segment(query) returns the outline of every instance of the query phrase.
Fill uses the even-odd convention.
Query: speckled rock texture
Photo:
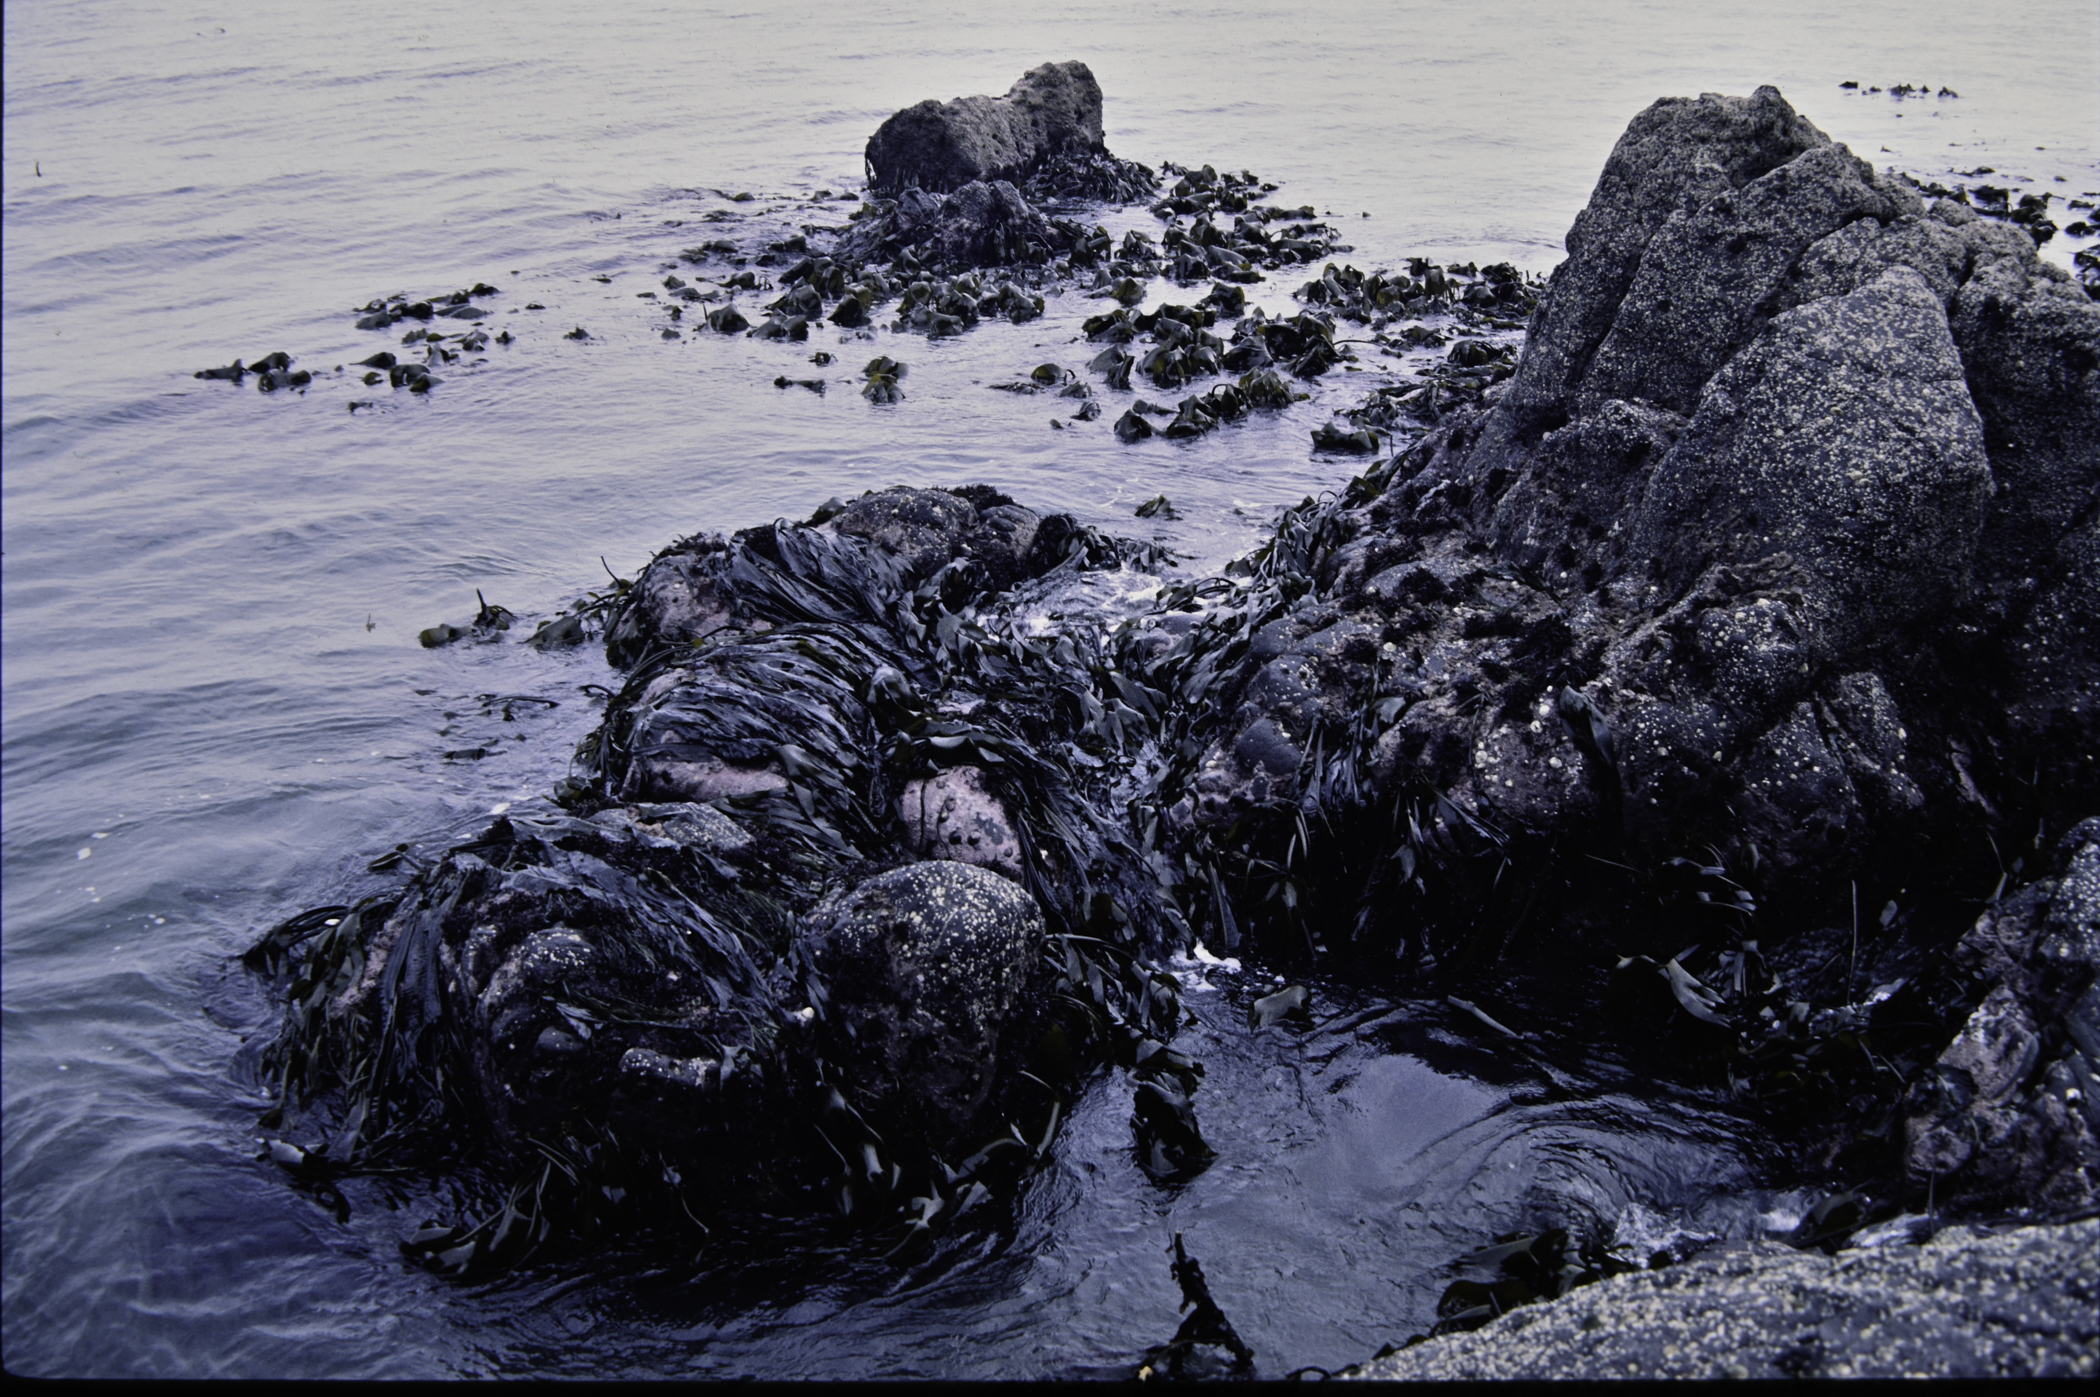
[[[1996,1231],[1950,1228],[1922,1246],[1889,1245],[1825,1255],[1769,1243],[1710,1253],[1666,1269],[1633,1273],[1584,1287],[1556,1301],[1515,1310],[1476,1332],[1433,1339],[1348,1371],[1345,1377],[1393,1381],[1564,1379],[1931,1377],[2092,1377],[2100,1367],[2100,1222]]]
[[[1696,99],[1665,98],[1636,116],[1608,159],[1591,199],[1566,236],[1569,258],[1553,274],[1550,297],[1535,316],[1515,379],[1500,408],[1500,431],[1515,440],[1531,440],[1566,421],[1568,405],[1615,321],[1652,241],[1675,219],[1684,223],[1721,195],[1733,193],[1806,152],[1830,145],[1828,137],[1790,107],[1775,88],[1761,87],[1748,99],[1705,94]]]
[[[897,487],[878,491],[851,502],[831,524],[842,535],[864,539],[898,558],[911,576],[923,577],[953,557],[963,537],[977,523],[977,511],[968,501],[948,492]]]
[[[854,1063],[870,1109],[881,1116],[910,1123],[939,1146],[959,1137],[984,1105],[997,1079],[1002,1036],[1040,959],[1045,922],[1034,899],[1013,881],[976,865],[946,860],[915,864],[875,876],[813,909],[805,924],[812,959],[828,985],[828,1002],[820,1008],[821,1029],[843,1060]]]
[[[1654,560],[1653,576],[1678,595],[1713,562],[1754,563],[1785,555],[1806,596],[1812,661],[1850,656],[1871,639],[1948,608],[1968,584],[1993,482],[1981,429],[1942,306],[1920,274],[1898,267],[1849,295],[1828,297],[1784,314],[1707,383],[1685,432],[1656,466],[1631,525],[1629,548]]]
[[[870,189],[892,194],[911,186],[935,192],[954,191],[974,181],[1018,181],[1045,157],[1064,152],[1104,151],[1102,89],[1085,63],[1044,63],[1025,74],[1003,97],[969,96],[943,103],[930,98],[902,110],[886,120],[867,143],[866,160]]]
[[[981,768],[962,765],[906,784],[899,801],[899,811],[907,830],[907,841],[914,852],[926,858],[951,860],[987,867],[1019,882],[1022,877],[1022,855],[1011,812],[987,786]]]

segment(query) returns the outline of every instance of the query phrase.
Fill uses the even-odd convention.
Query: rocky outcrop
[[[1605,840],[1651,864],[1693,848],[1756,849],[1770,893],[1801,907],[1863,867],[1876,840],[1935,821],[1946,831],[2005,808],[2013,766],[2039,761],[2054,774],[2052,821],[2100,803],[2092,762],[2090,566],[2100,310],[2014,242],[2024,235],[1936,208],[1830,143],[1768,88],[1751,97],[1659,102],[1629,127],[1576,226],[1513,377],[1490,408],[1449,423],[1302,526],[1320,537],[1301,557],[1319,584],[1260,627],[1224,689],[1231,706],[1192,793],[1213,822],[1312,788],[1304,754],[1358,747],[1383,794],[1423,786],[1505,831],[1589,830],[1612,803]],[[1565,688],[1612,733],[1608,754],[1561,719]]]
[[[1995,988],[1938,972],[1981,898],[2010,873],[1995,854],[2100,811],[2094,527],[2100,480],[2100,306],[2036,257],[2026,236],[1877,174],[1762,88],[1753,98],[1661,102],[1634,120],[1574,228],[1512,378],[1332,499],[1291,512],[1239,591],[1147,652],[1145,680],[1169,692],[1200,674],[1207,704],[1176,732],[1191,761],[1166,793],[1179,836],[1252,889],[1223,931],[1251,932],[1271,955],[1375,946],[1434,976],[1558,976],[1586,986],[1612,962],[1651,977],[1657,1012],[1733,1033],[1744,1063],[1765,1063],[1872,1021],[1882,1049],[1922,1073]],[[1958,1085],[1923,1112],[1916,1158],[1977,1171],[1946,1132],[2007,1143],[1965,1196],[2082,1198],[2091,1146],[2064,1090],[2083,1060],[2056,1030],[2064,1005],[2014,976],[1943,1075]],[[1818,1157],[1928,1188],[1931,1167],[1897,1159],[1901,1119],[1825,1135]],[[2074,947],[2062,983],[2090,982],[2100,954]],[[2052,1045],[2024,1067],[2011,1046],[2030,1038]],[[1844,1090],[1894,1111],[1887,1086]],[[1886,1012],[1860,1003],[1879,984]]]
[[[1106,1060],[1138,1068],[1138,1157],[1157,1178],[1184,1178],[1210,1159],[1190,1106],[1201,1069],[1165,1048],[1181,1018],[1172,980],[1146,961],[1196,938],[1285,962],[1350,963],[1443,989],[1514,980],[1584,1011],[1622,995],[1678,1058],[1709,1064],[1748,1098],[1771,1087],[1811,1166],[1970,1206],[2089,1206],[2100,937],[2093,934],[2100,688],[2100,311],[2013,232],[1872,171],[1767,90],[1657,103],[1615,148],[1507,381],[1439,409],[1440,426],[1332,496],[1297,507],[1230,577],[1165,585],[1155,612],[1121,627],[1069,613],[1048,633],[1027,612],[1065,571],[1157,557],[983,488],[878,491],[810,518],[672,544],[621,597],[607,624],[607,656],[629,672],[546,819],[505,819],[348,916],[288,921],[257,952],[305,949],[275,1067],[285,1087],[339,1092],[345,1141],[477,1111],[513,1151],[566,1132],[606,1188],[693,1180],[746,1200],[772,1189],[917,1210],[916,1236],[993,1161],[1044,1149],[1075,1075]],[[909,185],[848,234],[900,262],[1007,260],[1041,228],[1015,187],[982,163],[947,196]],[[1309,311],[1225,350],[1202,306],[1096,316],[1089,336],[1159,335],[1148,373],[1176,354],[1321,358],[1335,322]],[[1323,275],[1319,302],[1360,318],[1451,290],[1428,265],[1404,278]],[[1044,99],[970,117],[1012,148],[1084,109]],[[908,283],[905,312],[959,325],[981,282]],[[1254,197],[1208,170],[1175,199]],[[799,267],[813,294],[843,295],[843,267]],[[2075,831],[2043,881],[2027,866],[2063,828]],[[484,1256],[449,1231],[426,1246],[432,1256]],[[1465,293],[1498,306],[1515,273]]]
[[[1430,1339],[1343,1373],[1342,1377],[1392,1381],[1686,1379],[2092,1377],[2100,1331],[2100,1221],[2007,1230],[1949,1229],[1919,1247],[1894,1244],[1824,1255],[1771,1242],[1706,1253],[1680,1265],[1614,1277],[1545,1304],[1516,1309],[1478,1331]]]
[[[865,156],[870,189],[890,195],[913,187],[942,194],[974,182],[1019,181],[1044,160],[1059,155],[1105,151],[1100,86],[1084,62],[1044,63],[1025,74],[1003,97],[969,96],[942,103],[930,98],[890,116],[869,140]]]
[[[1651,243],[1674,219],[1681,227],[1715,199],[1733,193],[1806,152],[1829,145],[1828,137],[1793,110],[1774,88],[1764,87],[1747,99],[1705,94],[1697,99],[1663,99],[1636,117],[1610,154],[1591,199],[1566,237],[1569,257],[1553,275],[1550,297],[1534,320],[1519,369],[1502,408],[1506,431],[1523,441],[1561,424],[1639,271]]]

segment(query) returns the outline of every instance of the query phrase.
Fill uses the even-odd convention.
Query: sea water
[[[1004,88],[1039,61],[1082,58],[1104,87],[1108,145],[1124,157],[1251,169],[1327,217],[1367,271],[1415,254],[1549,271],[1616,135],[1654,97],[1777,85],[1808,118],[1879,166],[2057,196],[2055,209],[2100,187],[2100,20],[2089,0],[1990,11],[1967,5],[1402,3],[1191,7],[504,5],[229,6],[75,1],[6,6],[0,621],[4,621],[4,905],[0,907],[0,1343],[13,1373],[274,1378],[467,1374],[1120,1375],[1178,1322],[1165,1248],[1182,1230],[1266,1374],[1349,1363],[1427,1326],[1457,1258],[1491,1232],[1585,1217],[1629,1243],[1780,1228],[1800,1201],[1771,1174],[1758,1133],[1701,1098],[1628,1081],[1604,1046],[1553,1065],[1499,1053],[1445,1008],[1317,984],[1313,1029],[1246,1031],[1245,1001],[1270,986],[1261,967],[1195,972],[1185,1046],[1210,1069],[1197,1105],[1220,1162],[1182,1188],[1153,1186],[1129,1157],[1128,1084],[1111,1074],[1080,1102],[1045,1168],[1001,1219],[901,1271],[843,1244],[687,1258],[583,1256],[478,1289],[442,1283],[404,1265],[393,1239],[447,1202],[428,1180],[356,1186],[343,1224],[261,1161],[245,1048],[270,1030],[272,1003],[231,959],[274,919],[383,885],[363,865],[397,844],[439,845],[545,793],[594,717],[603,657],[505,644],[424,651],[416,631],[473,614],[476,590],[532,620],[637,567],[675,535],[805,515],[824,498],[887,485],[991,482],[1029,504],[1170,544],[1197,573],[1254,544],[1277,508],[1346,480],[1349,462],[1309,452],[1310,428],[1403,365],[1367,358],[1295,409],[1191,441],[1118,445],[1103,421],[1053,429],[1044,401],[990,390],[1041,362],[1082,363],[1076,293],[1028,326],[790,346],[664,330],[664,311],[641,295],[727,212],[837,224],[860,186],[865,137],[902,104]],[[351,308],[390,291],[438,292],[483,281],[512,343],[418,399],[334,372],[394,340],[352,328]],[[319,376],[303,395],[195,380],[191,371],[283,349]],[[910,363],[906,401],[879,409],[858,398],[848,369],[879,351]],[[1299,276],[1272,274],[1255,299],[1286,311]],[[1181,517],[1134,519],[1133,505],[1163,492]],[[833,378],[825,394],[773,386],[778,376]]]

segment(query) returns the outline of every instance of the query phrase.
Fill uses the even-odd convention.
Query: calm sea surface
[[[1277,507],[1345,479],[1346,465],[1309,455],[1309,429],[1378,374],[1334,375],[1322,401],[1196,442],[1119,447],[1102,423],[1054,432],[1042,403],[985,389],[1046,359],[1077,362],[1077,296],[1027,327],[991,325],[943,344],[882,332],[878,348],[913,365],[905,403],[876,410],[851,391],[776,390],[818,347],[662,334],[648,290],[717,209],[837,222],[810,194],[859,189],[863,141],[889,111],[923,97],[1000,91],[1038,61],[1083,58],[1107,92],[1107,140],[1119,155],[1253,169],[1338,225],[1366,270],[1415,253],[1549,270],[1616,134],[1653,97],[1771,84],[1862,156],[1941,180],[1989,164],[1994,182],[2071,198],[2100,187],[2100,11],[2088,0],[1993,10],[1948,0],[1891,5],[1454,4],[961,6],[169,5],[25,1],[5,7],[4,440],[4,960],[0,960],[0,1343],[13,1373],[270,1378],[468,1374],[1116,1375],[1178,1322],[1164,1248],[1182,1229],[1266,1374],[1349,1363],[1428,1324],[1453,1260],[1487,1232],[1587,1214],[1630,1243],[1786,1226],[1801,1201],[1761,1172],[1758,1140],[1707,1108],[1577,1064],[1542,1077],[1481,1052],[1436,1009],[1324,988],[1318,1030],[1251,1037],[1238,1025],[1260,972],[1212,972],[1185,1044],[1211,1067],[1199,1104],[1220,1164],[1178,1192],[1148,1185],[1128,1157],[1128,1086],[1105,1080],[1005,1223],[899,1272],[850,1252],[718,1257],[679,1270],[596,1256],[471,1290],[405,1268],[392,1241],[444,1198],[364,1187],[342,1225],[256,1160],[255,1099],[239,1055],[272,1008],[230,959],[273,919],[377,885],[363,863],[400,841],[445,839],[545,790],[595,717],[580,686],[608,678],[598,655],[542,656],[515,644],[424,652],[415,632],[472,614],[474,589],[526,616],[555,609],[684,532],[757,523],[873,486],[981,481],[1128,533],[1133,504],[1164,491],[1184,516],[1157,533],[1205,569],[1250,545]],[[385,345],[345,312],[379,294],[446,291],[481,279],[517,342],[416,400],[333,371]],[[190,371],[283,349],[319,376],[303,396],[196,381]],[[561,704],[508,726],[482,712],[478,695],[525,693]],[[1843,80],[1958,91],[1912,101],[1840,92]],[[503,750],[480,763],[443,758],[486,737]],[[1273,276],[1257,299],[1284,308],[1295,279]]]

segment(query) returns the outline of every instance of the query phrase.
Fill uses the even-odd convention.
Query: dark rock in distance
[[[1041,160],[1061,153],[1105,152],[1101,89],[1086,64],[1078,62],[1046,63],[1027,72],[1004,97],[973,96],[942,103],[930,98],[895,114],[868,141],[865,157],[870,190],[891,195],[912,187],[940,193],[957,190],[972,182],[1019,181]]]

